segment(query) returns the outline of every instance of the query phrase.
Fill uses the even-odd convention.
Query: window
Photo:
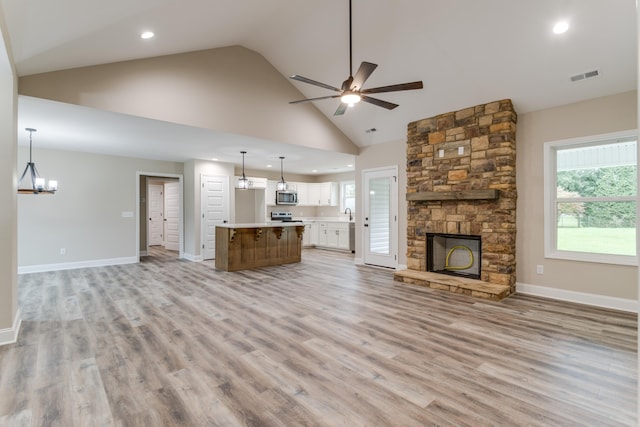
[[[343,213],[347,208],[351,209],[352,213],[355,212],[355,202],[356,198],[355,194],[355,181],[344,181],[340,183],[340,195],[341,199],[340,206]]]
[[[637,149],[637,131],[629,131],[592,137],[545,143],[545,257],[554,258],[631,265],[637,265],[636,250]]]

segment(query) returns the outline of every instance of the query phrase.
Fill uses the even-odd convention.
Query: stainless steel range
[[[290,212],[271,212],[271,221],[288,222],[302,222],[302,220],[294,220],[293,218],[293,214]]]

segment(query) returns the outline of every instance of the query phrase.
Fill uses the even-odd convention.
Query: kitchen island
[[[224,224],[216,226],[215,267],[220,270],[229,271],[235,271],[275,265],[300,262],[301,258],[302,238],[304,230],[304,224],[297,222],[278,222],[276,223],[235,224]]]

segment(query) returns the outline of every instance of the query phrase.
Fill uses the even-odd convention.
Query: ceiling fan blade
[[[336,111],[335,110],[334,116],[343,115],[347,109],[348,107],[348,105],[344,103],[341,102],[339,106]]]
[[[313,98],[305,99],[294,101],[290,101],[289,104],[295,104],[313,101],[320,100],[328,99],[333,98],[337,98],[341,96],[339,95],[330,95],[332,96],[328,96]]]
[[[396,104],[382,100],[363,95],[361,99],[362,101],[391,110],[399,106],[400,105]]]
[[[377,64],[375,64],[363,61],[360,66],[350,86],[349,90],[360,90],[373,71],[377,68]]]
[[[374,88],[372,88],[359,91],[364,94],[377,93],[389,92],[409,90],[419,89],[423,89],[423,81],[417,81],[413,82],[386,86]]]
[[[294,75],[289,77],[294,80],[321,87],[339,92],[341,92],[341,90],[337,88],[317,81],[313,80],[298,75]]]

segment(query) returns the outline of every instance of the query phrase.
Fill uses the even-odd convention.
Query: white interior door
[[[364,230],[363,234],[364,240],[364,263],[393,268],[397,267],[397,184],[397,167],[379,169],[363,171],[363,186]]]
[[[202,224],[203,260],[215,259],[215,229],[216,225],[228,222],[229,216],[229,184],[228,177],[224,176],[202,176]]]
[[[180,246],[179,213],[180,206],[179,199],[179,182],[166,182],[164,185],[164,202],[165,206],[164,231],[164,245],[166,249],[178,251]]]
[[[163,185],[159,184],[150,184],[148,187],[148,193],[147,197],[148,203],[148,217],[147,244],[148,246],[163,245],[164,212],[163,189]]]

